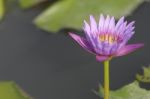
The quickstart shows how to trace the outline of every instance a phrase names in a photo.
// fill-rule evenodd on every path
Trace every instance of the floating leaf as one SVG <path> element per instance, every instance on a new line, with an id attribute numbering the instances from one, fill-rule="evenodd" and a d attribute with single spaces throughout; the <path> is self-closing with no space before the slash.
<path id="1" fill-rule="evenodd" d="M 45 11 L 37 17 L 34 21 L 35 24 L 40 28 L 47 31 L 56 31 L 60 29 L 65 27 L 69 27 L 77 29 L 80 29 L 82 25 L 83 21 L 83 20 L 88 18 L 90 14 L 92 14 L 97 17 L 98 17 L 100 13 L 102 13 L 112 15 L 118 18 L 122 16 L 124 16 L 128 15 L 143 2 L 145 1 L 143 0 L 87 0 L 59 0 L 52 6 L 51 6 Z"/>
<path id="2" fill-rule="evenodd" d="M 144 70 L 143 75 L 137 74 L 136 77 L 139 81 L 147 83 L 150 83 L 150 66 L 148 67 L 143 67 L 143 72 Z"/>
<path id="3" fill-rule="evenodd" d="M 4 0 L 0 0 L 0 20 L 3 18 L 4 14 Z"/>
<path id="4" fill-rule="evenodd" d="M 0 82 L 0 99 L 32 99 L 30 98 L 26 95 L 22 92 L 24 91 L 21 91 L 19 87 L 13 82 Z"/>
<path id="5" fill-rule="evenodd" d="M 136 81 L 123 87 L 115 91 L 110 91 L 110 99 L 150 99 L 150 90 L 145 90 L 147 89 L 140 88 L 139 83 Z M 100 87 L 98 94 L 100 97 L 103 97 L 103 89 L 104 88 Z"/>
<path id="6" fill-rule="evenodd" d="M 47 1 L 45 0 L 19 0 L 19 3 L 22 8 L 25 9 L 32 7 L 42 2 Z"/>

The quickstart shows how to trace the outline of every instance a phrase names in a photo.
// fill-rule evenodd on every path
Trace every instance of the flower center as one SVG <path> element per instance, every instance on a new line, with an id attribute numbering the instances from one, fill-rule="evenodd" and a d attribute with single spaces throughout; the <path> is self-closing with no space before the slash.
<path id="1" fill-rule="evenodd" d="M 118 42 L 119 39 L 118 36 L 117 36 L 110 34 L 106 33 L 108 34 L 102 34 L 99 36 L 99 40 L 102 42 L 107 41 L 111 44 L 117 42 Z"/>

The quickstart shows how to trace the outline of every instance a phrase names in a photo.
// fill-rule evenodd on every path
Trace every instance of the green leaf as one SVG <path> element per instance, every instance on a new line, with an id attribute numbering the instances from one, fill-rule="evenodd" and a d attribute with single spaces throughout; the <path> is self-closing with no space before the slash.
<path id="1" fill-rule="evenodd" d="M 0 0 L 0 20 L 3 18 L 4 14 L 4 0 Z"/>
<path id="2" fill-rule="evenodd" d="M 47 1 L 45 0 L 19 0 L 19 4 L 21 8 L 26 9 L 34 6 L 42 2 Z"/>
<path id="3" fill-rule="evenodd" d="M 98 18 L 99 14 L 103 13 L 104 14 L 108 14 L 116 17 L 117 18 L 121 17 L 122 16 L 126 16 L 128 15 L 136 9 L 144 0 L 87 0 L 59 0 L 52 6 L 51 6 L 45 11 L 37 17 L 34 21 L 35 24 L 40 28 L 46 31 L 56 31 L 60 29 L 65 27 L 69 27 L 77 29 L 80 29 L 82 26 L 83 20 L 86 19 L 86 20 L 88 19 L 90 14 L 92 14 Z"/>
<path id="4" fill-rule="evenodd" d="M 143 67 L 143 72 L 144 70 L 143 75 L 137 74 L 136 76 L 137 80 L 142 81 L 140 82 L 150 83 L 150 66 L 148 67 Z"/>
<path id="5" fill-rule="evenodd" d="M 136 81 L 123 87 L 119 89 L 114 91 L 110 91 L 110 99 L 149 99 L 150 97 L 150 90 L 145 90 L 147 89 L 140 88 L 139 83 Z M 99 96 L 103 97 L 103 89 L 102 86 L 99 90 Z"/>
<path id="6" fill-rule="evenodd" d="M 26 95 L 22 92 L 24 91 L 21 91 L 19 87 L 13 82 L 7 81 L 9 82 L 0 82 L 0 99 L 32 99 L 30 98 Z"/>

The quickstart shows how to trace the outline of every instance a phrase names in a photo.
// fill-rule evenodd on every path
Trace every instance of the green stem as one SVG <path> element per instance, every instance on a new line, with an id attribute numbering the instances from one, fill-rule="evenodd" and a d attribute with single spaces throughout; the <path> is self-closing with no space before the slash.
<path id="1" fill-rule="evenodd" d="M 109 99 L 109 60 L 105 60 L 107 61 L 104 61 L 104 99 Z"/>

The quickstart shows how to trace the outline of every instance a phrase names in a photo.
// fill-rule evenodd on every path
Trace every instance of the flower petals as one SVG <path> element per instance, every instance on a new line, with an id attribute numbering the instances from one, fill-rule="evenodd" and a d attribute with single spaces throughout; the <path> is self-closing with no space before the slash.
<path id="1" fill-rule="evenodd" d="M 109 15 L 107 15 L 104 25 L 104 32 L 107 33 L 109 28 L 110 19 Z"/>
<path id="2" fill-rule="evenodd" d="M 104 56 L 98 55 L 96 57 L 97 61 L 102 62 L 110 58 L 108 56 Z"/>
<path id="3" fill-rule="evenodd" d="M 123 35 L 127 35 L 133 32 L 133 31 L 135 27 L 133 26 L 135 22 L 136 21 L 133 21 L 131 22 L 127 25 L 123 34 Z"/>
<path id="4" fill-rule="evenodd" d="M 105 19 L 104 17 L 101 13 L 99 21 L 99 25 L 98 30 L 99 28 L 99 34 L 102 30 L 103 32 L 103 30 Z"/>
<path id="5" fill-rule="evenodd" d="M 69 33 L 70 36 L 81 46 L 86 50 L 91 53 L 94 54 L 95 54 L 95 52 L 91 46 L 86 39 L 83 38 L 73 33 Z"/>
<path id="6" fill-rule="evenodd" d="M 88 37 L 90 34 L 91 33 L 89 24 L 84 20 L 84 25 L 83 29 L 86 35 L 87 33 Z"/>
<path id="7" fill-rule="evenodd" d="M 120 25 L 124 23 L 124 17 L 121 17 L 117 23 L 116 26 L 116 32 L 120 26 Z"/>
<path id="8" fill-rule="evenodd" d="M 103 14 L 101 14 L 99 18 L 99 23 L 97 24 L 95 19 L 91 14 L 90 17 L 90 23 L 86 23 L 88 22 L 84 20 L 84 25 L 83 29 L 85 33 L 86 37 L 84 38 L 72 33 L 69 33 L 70 36 L 81 46 L 86 50 L 89 52 L 94 54 L 95 56 L 96 54 L 96 59 L 101 62 L 106 60 L 112 57 L 122 56 L 130 53 L 136 50 L 144 45 L 145 44 L 134 44 L 126 45 L 126 44 L 131 37 L 133 36 L 134 32 L 134 24 L 135 22 L 133 21 L 129 23 L 127 21 L 126 22 L 124 17 L 122 17 L 117 21 L 119 22 L 115 22 L 115 18 L 108 15 L 105 18 Z"/>
<path id="9" fill-rule="evenodd" d="M 126 46 L 126 44 L 131 37 L 132 37 L 135 32 L 130 32 L 132 33 L 129 33 L 123 36 L 123 40 L 119 45 L 118 49 L 122 48 L 125 44 Z"/>
<path id="10" fill-rule="evenodd" d="M 117 31 L 118 33 L 118 35 L 120 35 L 124 34 L 125 30 L 126 30 L 126 26 L 127 22 L 123 22 L 125 23 L 121 24 Z"/>
<path id="11" fill-rule="evenodd" d="M 127 28 L 133 27 L 133 26 L 135 23 L 135 21 L 133 21 L 129 23 L 126 28 L 129 29 Z"/>
<path id="12" fill-rule="evenodd" d="M 90 21 L 91 31 L 93 34 L 97 33 L 97 24 L 95 19 L 91 14 L 90 16 Z"/>
<path id="13" fill-rule="evenodd" d="M 127 45 L 122 48 L 119 50 L 117 52 L 114 56 L 121 56 L 126 55 L 144 46 L 144 44 L 129 44 L 131 45 Z"/>
<path id="14" fill-rule="evenodd" d="M 114 17 L 111 17 L 109 27 L 108 26 L 109 31 L 107 31 L 113 34 L 115 29 L 115 21 Z"/>

